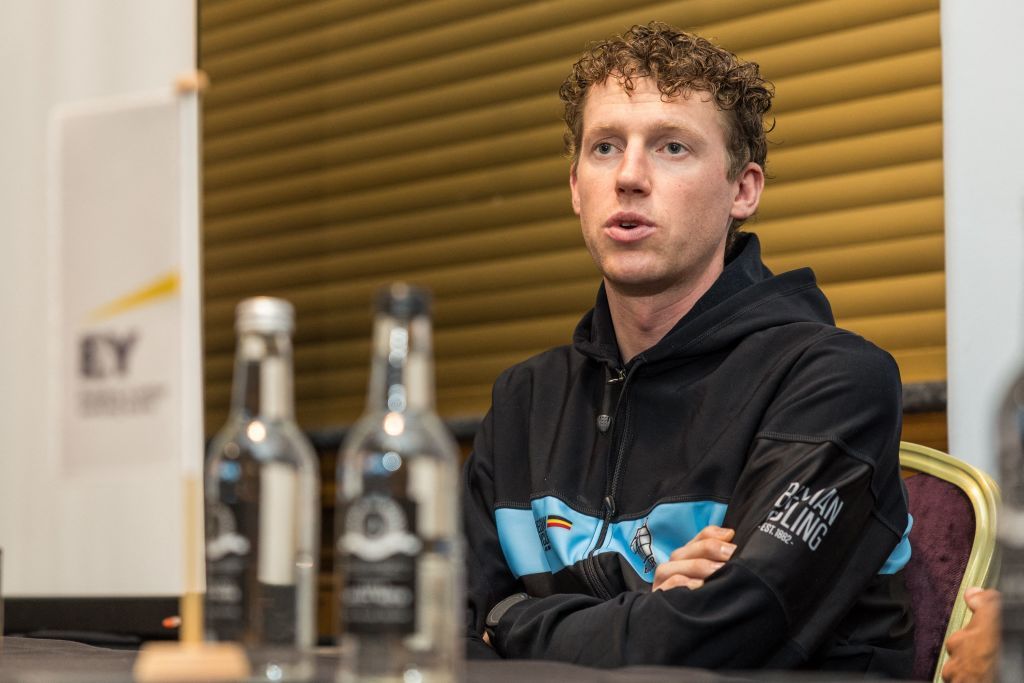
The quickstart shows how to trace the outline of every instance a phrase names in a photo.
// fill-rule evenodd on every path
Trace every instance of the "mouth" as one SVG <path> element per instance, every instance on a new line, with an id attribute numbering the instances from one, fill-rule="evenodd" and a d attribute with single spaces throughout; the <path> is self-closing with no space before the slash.
<path id="1" fill-rule="evenodd" d="M 620 212 L 611 216 L 604 225 L 606 234 L 616 242 L 634 242 L 640 240 L 654 232 L 655 228 L 654 222 L 641 214 L 630 212 Z"/>

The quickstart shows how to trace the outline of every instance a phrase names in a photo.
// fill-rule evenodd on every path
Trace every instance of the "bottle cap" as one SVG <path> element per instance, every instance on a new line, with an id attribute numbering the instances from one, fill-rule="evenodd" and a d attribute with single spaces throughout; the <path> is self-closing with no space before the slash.
<path id="1" fill-rule="evenodd" d="M 291 303 L 283 299 L 262 296 L 249 298 L 242 301 L 236 306 L 236 320 L 235 324 L 236 332 L 241 333 L 251 332 L 266 333 L 284 332 L 290 334 L 294 328 L 294 308 Z"/>
<path id="2" fill-rule="evenodd" d="M 430 315 L 431 297 L 429 290 L 402 282 L 396 282 L 379 289 L 375 300 L 376 310 L 401 319 L 408 319 L 423 315 Z"/>

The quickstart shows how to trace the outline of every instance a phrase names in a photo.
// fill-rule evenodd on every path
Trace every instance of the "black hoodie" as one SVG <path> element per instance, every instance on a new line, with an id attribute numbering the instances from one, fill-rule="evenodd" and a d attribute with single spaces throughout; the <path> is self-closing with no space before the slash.
<path id="1" fill-rule="evenodd" d="M 715 668 L 820 668 L 871 671 L 902 677 L 910 674 L 913 629 L 901 571 L 909 557 L 909 518 L 897 460 L 902 408 L 898 369 L 889 355 L 860 337 L 835 327 L 828 303 L 808 268 L 775 276 L 762 264 L 757 237 L 742 234 L 720 278 L 659 343 L 622 365 L 604 290 L 577 328 L 572 345 L 553 349 L 506 370 L 495 383 L 491 408 L 478 432 L 465 474 L 465 530 L 469 548 L 469 636 L 478 640 L 489 608 L 519 590 L 533 596 L 508 610 L 494 631 L 494 647 L 502 656 L 553 659 L 606 667 L 642 664 L 674 664 Z M 710 523 L 735 529 L 736 554 L 699 588 L 651 592 L 654 568 Z"/>

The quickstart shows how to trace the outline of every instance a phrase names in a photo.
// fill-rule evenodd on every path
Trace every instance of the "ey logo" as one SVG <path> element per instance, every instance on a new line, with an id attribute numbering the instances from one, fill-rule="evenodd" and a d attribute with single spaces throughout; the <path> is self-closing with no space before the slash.
<path id="1" fill-rule="evenodd" d="M 138 338 L 134 331 L 124 335 L 108 334 L 91 334 L 81 337 L 79 343 L 79 367 L 81 376 L 91 379 L 101 379 L 115 375 L 124 376 L 128 374 L 130 359 Z"/>

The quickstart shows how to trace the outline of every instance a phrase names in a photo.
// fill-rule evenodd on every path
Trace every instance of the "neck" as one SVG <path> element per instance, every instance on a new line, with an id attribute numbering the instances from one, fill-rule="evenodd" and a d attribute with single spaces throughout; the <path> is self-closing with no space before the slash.
<path id="1" fill-rule="evenodd" d="M 293 415 L 292 358 L 290 337 L 284 332 L 263 334 L 248 332 L 239 337 L 233 384 L 232 410 L 248 419 L 291 419 Z"/>
<path id="2" fill-rule="evenodd" d="M 421 314 L 410 318 L 380 315 L 375 324 L 374 353 L 368 397 L 368 411 L 378 410 L 382 412 L 434 411 L 433 362 L 431 340 L 431 321 L 427 315 Z"/>
<path id="3" fill-rule="evenodd" d="M 722 272 L 725 263 L 716 261 L 713 267 L 709 268 L 695 281 L 678 283 L 674 286 L 654 293 L 640 293 L 632 292 L 605 279 L 606 292 L 618 346 L 623 362 L 627 363 L 637 355 L 657 344 L 712 286 Z"/>

